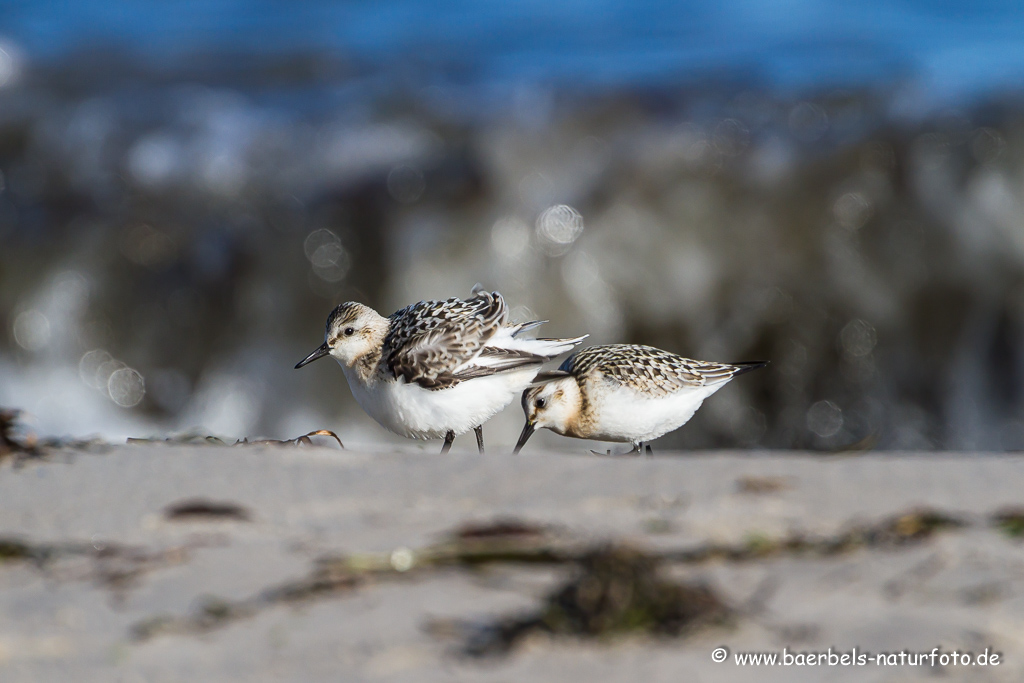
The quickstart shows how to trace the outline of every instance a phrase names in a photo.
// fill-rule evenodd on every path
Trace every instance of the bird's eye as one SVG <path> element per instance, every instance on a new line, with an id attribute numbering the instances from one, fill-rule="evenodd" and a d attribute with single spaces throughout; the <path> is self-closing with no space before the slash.
<path id="1" fill-rule="evenodd" d="M 345 336 L 351 336 L 354 334 L 355 330 L 351 327 L 347 327 L 344 331 Z"/>
<path id="2" fill-rule="evenodd" d="M 544 398 L 540 398 L 536 400 L 535 404 L 538 409 L 542 409 L 544 408 L 546 404 L 546 400 Z"/>

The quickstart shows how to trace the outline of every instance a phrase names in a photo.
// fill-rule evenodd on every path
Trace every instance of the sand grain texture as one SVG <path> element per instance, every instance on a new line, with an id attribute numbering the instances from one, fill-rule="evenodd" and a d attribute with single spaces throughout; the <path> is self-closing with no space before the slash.
<path id="1" fill-rule="evenodd" d="M 845 457 L 770 453 L 662 454 L 654 458 L 613 458 L 551 453 L 519 456 L 420 452 L 368 453 L 317 448 L 139 445 L 95 453 L 64 452 L 0 469 L 0 542 L 0 681 L 416 681 L 850 681 L 931 680 L 937 672 L 918 667 L 742 667 L 711 662 L 711 649 L 722 644 L 732 651 L 858 649 L 865 651 L 995 649 L 1003 655 L 1000 667 L 946 667 L 944 680 L 1017 681 L 1024 678 L 1024 544 L 1016 536 L 1024 526 L 1005 512 L 1024 505 L 1024 457 L 955 454 L 888 454 Z M 532 614 L 577 571 L 575 563 L 505 561 L 416 563 L 450 542 L 456 530 L 476 544 L 496 519 L 520 549 L 540 545 L 566 555 L 611 542 L 662 558 L 665 580 L 707 586 L 731 608 L 732 617 L 674 637 L 641 632 L 585 638 L 538 631 L 519 639 L 506 654 L 465 655 L 473 629 Z M 357 559 L 370 570 L 336 570 L 337 558 Z"/>

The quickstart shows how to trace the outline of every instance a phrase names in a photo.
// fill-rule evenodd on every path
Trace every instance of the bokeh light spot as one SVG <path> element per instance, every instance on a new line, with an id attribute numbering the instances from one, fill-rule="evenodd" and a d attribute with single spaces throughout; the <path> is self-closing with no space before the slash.
<path id="1" fill-rule="evenodd" d="M 873 209 L 872 202 L 861 192 L 848 192 L 838 197 L 833 206 L 833 213 L 839 224 L 848 229 L 855 230 L 859 229 L 870 219 Z"/>
<path id="2" fill-rule="evenodd" d="M 109 396 L 109 381 L 114 372 L 126 367 L 124 363 L 111 357 L 110 359 L 100 364 L 97 368 L 94 382 L 102 392 Z"/>
<path id="3" fill-rule="evenodd" d="M 145 386 L 144 379 L 138 371 L 128 367 L 123 367 L 110 374 L 107 387 L 110 397 L 114 402 L 123 407 L 133 407 L 141 401 L 145 393 Z"/>
<path id="4" fill-rule="evenodd" d="M 720 153 L 726 156 L 736 156 L 742 153 L 748 146 L 750 133 L 747 127 L 737 119 L 730 118 L 722 121 L 715 127 L 712 138 L 715 149 Z"/>
<path id="5" fill-rule="evenodd" d="M 571 246 L 582 234 L 584 227 L 583 217 L 577 210 L 570 206 L 563 204 L 550 207 L 539 216 L 536 225 L 536 232 L 549 255 L 560 255 L 566 253 Z"/>
<path id="6" fill-rule="evenodd" d="M 180 146 L 172 137 L 162 134 L 155 134 L 144 137 L 136 142 L 128 151 L 126 162 L 127 169 L 132 178 L 141 185 L 154 188 L 165 184 L 175 177 L 182 162 Z"/>
<path id="7" fill-rule="evenodd" d="M 403 164 L 393 167 L 387 176 L 387 186 L 389 194 L 397 201 L 403 204 L 411 204 L 419 200 L 425 190 L 426 186 L 424 175 L 420 170 L 408 165 Z"/>
<path id="8" fill-rule="evenodd" d="M 13 332 L 16 343 L 24 349 L 30 351 L 39 351 L 49 343 L 51 336 L 51 325 L 47 317 L 37 310 L 29 310 L 21 313 L 16 317 L 13 326 Z"/>
<path id="9" fill-rule="evenodd" d="M 990 128 L 980 128 L 973 133 L 971 143 L 971 151 L 976 160 L 980 163 L 991 163 L 1000 157 L 1006 148 L 1006 141 L 1003 135 L 997 130 Z"/>
<path id="10" fill-rule="evenodd" d="M 873 350 L 877 342 L 876 331 L 870 323 L 860 319 L 854 319 L 843 328 L 840 334 L 841 347 L 846 354 L 858 358 L 869 355 Z"/>
<path id="11" fill-rule="evenodd" d="M 332 231 L 325 229 L 319 229 L 309 233 L 304 242 L 304 251 L 306 258 L 312 262 L 314 255 L 319 248 L 327 244 L 340 244 L 340 238 Z"/>
<path id="12" fill-rule="evenodd" d="M 403 547 L 395 549 L 391 554 L 390 561 L 394 570 L 400 572 L 405 572 L 412 568 L 415 562 L 415 557 L 412 551 L 407 548 Z"/>
<path id="13" fill-rule="evenodd" d="M 346 276 L 351 266 L 351 257 L 342 244 L 340 238 L 332 231 L 325 229 L 319 229 L 309 234 L 304 243 L 304 250 L 316 276 L 327 282 L 338 282 Z"/>
<path id="14" fill-rule="evenodd" d="M 807 414 L 807 428 L 820 437 L 825 438 L 834 436 L 842 429 L 844 422 L 842 409 L 833 402 L 825 400 L 812 405 Z"/>
<path id="15" fill-rule="evenodd" d="M 99 371 L 102 366 L 112 360 L 111 355 L 106 351 L 102 349 L 94 349 L 83 354 L 79 362 L 79 374 L 82 381 L 91 388 L 105 391 L 106 387 L 106 378 L 102 384 L 98 381 Z"/>

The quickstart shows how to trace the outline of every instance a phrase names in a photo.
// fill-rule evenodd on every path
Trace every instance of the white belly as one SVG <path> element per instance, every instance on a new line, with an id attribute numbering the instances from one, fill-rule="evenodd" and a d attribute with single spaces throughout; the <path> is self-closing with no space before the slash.
<path id="1" fill-rule="evenodd" d="M 379 381 L 371 385 L 364 384 L 348 369 L 342 366 L 356 401 L 379 424 L 390 431 L 409 438 L 426 439 L 441 439 L 449 430 L 459 435 L 481 425 L 517 398 L 533 379 L 537 371 L 535 367 L 468 380 L 447 389 L 428 390 L 400 379 L 396 381 Z"/>
<path id="2" fill-rule="evenodd" d="M 597 440 L 617 442 L 644 442 L 653 440 L 682 426 L 689 421 L 705 399 L 727 383 L 722 382 L 714 385 L 681 390 L 668 396 L 648 398 L 628 388 L 619 388 L 599 396 L 595 407 L 599 417 L 596 432 L 588 438 Z"/>

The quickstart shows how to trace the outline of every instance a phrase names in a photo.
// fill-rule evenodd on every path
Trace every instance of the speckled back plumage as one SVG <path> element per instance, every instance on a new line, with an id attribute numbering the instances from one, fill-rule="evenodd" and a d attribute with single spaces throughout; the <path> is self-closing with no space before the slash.
<path id="1" fill-rule="evenodd" d="M 508 321 L 508 307 L 498 292 L 477 291 L 474 296 L 466 300 L 454 297 L 441 301 L 422 301 L 397 311 L 389 317 L 391 327 L 383 343 L 382 358 L 387 368 L 396 378 L 401 376 L 426 388 L 437 389 L 446 388 L 468 378 L 456 375 L 455 370 L 481 353 L 487 343 Z"/>
<path id="2" fill-rule="evenodd" d="M 681 389 L 701 387 L 727 381 L 738 374 L 761 366 L 765 363 L 743 363 L 734 365 L 688 359 L 650 346 L 630 344 L 613 344 L 588 347 L 577 352 L 564 361 L 559 369 L 570 373 L 580 381 L 609 381 L 644 393 L 652 397 L 669 395 Z"/>

